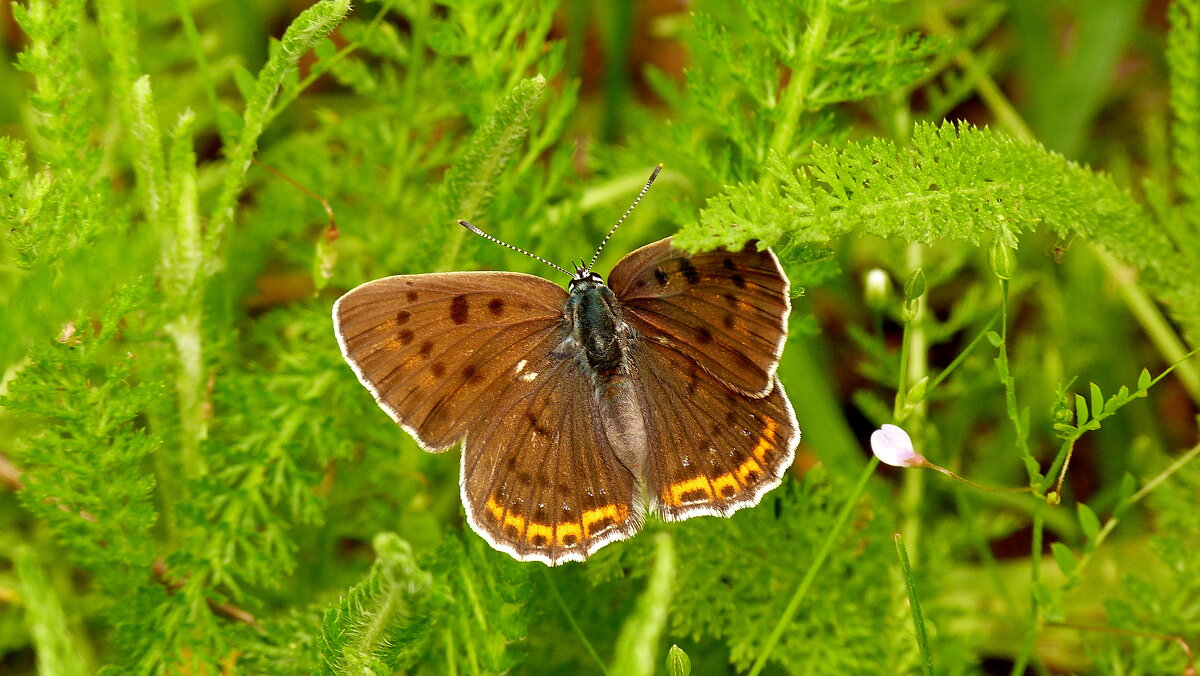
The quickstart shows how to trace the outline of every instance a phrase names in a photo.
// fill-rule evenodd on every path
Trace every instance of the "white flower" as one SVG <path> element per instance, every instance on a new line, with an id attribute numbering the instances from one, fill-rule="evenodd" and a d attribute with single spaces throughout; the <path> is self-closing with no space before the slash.
<path id="1" fill-rule="evenodd" d="M 884 463 L 898 467 L 923 467 L 928 465 L 927 460 L 922 456 L 914 451 L 912 440 L 906 431 L 896 425 L 884 424 L 881 428 L 873 432 L 871 438 L 871 445 L 873 453 Z"/>

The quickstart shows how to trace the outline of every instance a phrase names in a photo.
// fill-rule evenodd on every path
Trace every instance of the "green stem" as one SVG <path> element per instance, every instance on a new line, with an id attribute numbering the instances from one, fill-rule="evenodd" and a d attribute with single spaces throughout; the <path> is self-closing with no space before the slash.
<path id="1" fill-rule="evenodd" d="M 1187 347 L 1161 312 L 1158 305 L 1153 301 L 1142 287 L 1137 284 L 1131 272 L 1127 270 L 1109 253 L 1095 246 L 1094 251 L 1110 277 L 1115 281 L 1123 300 L 1157 349 L 1169 363 L 1180 362 L 1188 352 Z M 1200 405 L 1200 368 L 1191 362 L 1182 362 L 1178 367 L 1179 380 L 1195 404 Z"/>
<path id="2" fill-rule="evenodd" d="M 915 448 L 923 448 L 926 410 L 924 400 L 910 407 L 907 400 L 910 384 L 918 383 L 928 375 L 928 337 L 925 326 L 926 298 L 923 294 L 912 300 L 912 312 L 908 313 L 904 328 L 906 339 L 904 343 L 906 371 L 901 371 L 898 389 L 898 404 L 903 409 L 897 420 L 912 419 L 913 423 L 908 426 L 908 431 L 913 435 Z M 921 514 L 924 494 L 925 474 L 921 472 L 905 472 L 902 476 L 901 499 L 900 507 L 902 515 L 901 530 L 912 551 L 913 560 L 920 560 L 922 523 Z M 911 243 L 906 248 L 906 268 L 911 271 L 918 271 L 921 267 L 923 254 L 921 244 Z"/>
<path id="3" fill-rule="evenodd" d="M 601 674 L 607 674 L 606 666 L 570 611 L 556 585 L 547 568 L 541 568 L 543 574 L 559 606 L 571 627 L 586 650 L 598 666 Z"/>
<path id="4" fill-rule="evenodd" d="M 784 91 L 780 115 L 777 125 L 770 141 L 769 150 L 786 158 L 801 115 L 806 107 L 807 94 L 810 90 L 819 55 L 825 44 L 832 18 L 828 0 L 819 0 L 812 10 L 800 53 L 801 68 L 793 71 L 787 87 Z"/>
<path id="5" fill-rule="evenodd" d="M 965 47 L 955 54 L 954 60 L 965 71 L 976 75 L 975 89 L 995 117 L 998 125 L 1016 138 L 1029 141 L 1036 140 L 1033 133 L 989 74 L 977 62 L 972 52 Z M 922 23 L 932 34 L 952 40 L 956 34 L 956 29 L 950 25 L 942 13 L 939 5 L 928 0 L 923 6 Z"/>
<path id="6" fill-rule="evenodd" d="M 1115 281 L 1125 304 L 1167 362 L 1176 362 L 1188 350 L 1158 306 L 1111 254 L 1097 247 L 1092 248 L 1111 279 Z M 1036 141 L 1035 136 L 991 77 L 979 67 L 973 54 L 964 48 L 954 58 L 968 72 L 977 73 L 976 90 L 996 119 L 998 125 L 1013 137 L 1027 141 Z M 935 3 L 925 2 L 923 19 L 925 26 L 935 35 L 950 37 L 955 33 Z M 1200 406 L 1200 368 L 1189 364 L 1180 369 L 1179 378 L 1193 401 Z"/>
<path id="7" fill-rule="evenodd" d="M 1194 459 L 1200 456 L 1200 443 L 1183 454 L 1131 496 L 1126 504 L 1132 506 L 1140 501 L 1156 488 Z M 1079 558 L 1076 570 L 1081 571 L 1090 561 L 1099 547 L 1119 522 L 1119 517 L 1114 514 L 1105 523 L 1090 546 Z"/>
<path id="8" fill-rule="evenodd" d="M 176 9 L 182 25 L 184 34 L 196 65 L 211 114 L 224 143 L 228 143 L 232 140 L 226 136 L 230 130 L 224 129 L 221 124 L 219 100 L 216 91 L 216 86 L 211 74 L 208 62 L 204 54 L 200 36 L 193 17 L 187 0 L 176 0 Z"/>
<path id="9" fill-rule="evenodd" d="M 1043 521 L 1042 514 L 1046 508 L 1045 500 L 1039 500 L 1036 504 L 1034 513 L 1031 552 L 1031 580 L 1029 625 L 1026 631 L 1019 655 L 1010 672 L 1011 676 L 1020 676 L 1025 673 L 1027 667 L 1032 658 L 1036 639 L 1041 622 L 1041 608 L 1038 598 L 1037 590 L 1040 583 L 1043 536 Z M 1040 487 L 1044 490 L 1045 486 Z"/>
<path id="10" fill-rule="evenodd" d="M 927 393 L 931 392 L 955 370 L 966 358 L 993 327 L 1000 318 L 1001 314 L 998 311 L 988 322 L 986 325 L 975 337 L 955 358 L 946 368 L 939 373 L 928 383 L 926 391 Z"/>
<path id="11" fill-rule="evenodd" d="M 864 469 L 850 493 L 836 520 L 804 575 L 760 652 L 749 672 L 749 676 L 757 676 L 762 670 L 786 629 L 791 623 L 803 600 L 834 545 L 844 530 L 851 514 L 868 481 L 879 464 L 878 458 L 872 458 Z"/>

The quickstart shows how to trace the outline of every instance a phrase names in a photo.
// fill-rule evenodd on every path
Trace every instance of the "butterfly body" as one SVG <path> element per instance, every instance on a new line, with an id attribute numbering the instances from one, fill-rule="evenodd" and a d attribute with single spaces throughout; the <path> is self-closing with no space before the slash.
<path id="1" fill-rule="evenodd" d="M 570 332 L 574 342 L 582 351 L 587 370 L 601 384 L 627 370 L 625 355 L 627 342 L 631 339 L 630 328 L 623 320 L 619 301 L 597 274 L 580 272 L 571 282 L 568 287 L 570 295 L 563 314 L 570 320 Z"/>
<path id="2" fill-rule="evenodd" d="M 495 547 L 517 558 L 551 564 L 583 560 L 600 547 L 636 534 L 647 512 L 671 521 L 707 514 L 725 516 L 754 504 L 783 478 L 800 437 L 795 415 L 774 373 L 786 336 L 789 284 L 773 254 L 749 244 L 741 250 L 687 254 L 663 239 L 622 258 L 606 282 L 588 269 L 575 274 L 566 290 L 544 279 L 516 273 L 474 272 L 402 275 L 369 282 L 345 294 L 334 306 L 335 331 L 344 356 L 379 404 L 427 450 L 438 452 L 462 441 L 461 495 L 471 527 Z"/>

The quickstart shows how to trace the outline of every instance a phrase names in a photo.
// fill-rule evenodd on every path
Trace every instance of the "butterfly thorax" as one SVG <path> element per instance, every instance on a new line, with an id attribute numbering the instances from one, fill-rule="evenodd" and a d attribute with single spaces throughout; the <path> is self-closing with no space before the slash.
<path id="1" fill-rule="evenodd" d="M 624 339 L 623 333 L 629 330 L 623 320 L 619 301 L 597 273 L 581 272 L 571 281 L 569 288 L 570 296 L 566 308 L 573 337 L 581 349 L 584 362 L 598 381 L 602 383 L 622 374 L 626 366 Z"/>

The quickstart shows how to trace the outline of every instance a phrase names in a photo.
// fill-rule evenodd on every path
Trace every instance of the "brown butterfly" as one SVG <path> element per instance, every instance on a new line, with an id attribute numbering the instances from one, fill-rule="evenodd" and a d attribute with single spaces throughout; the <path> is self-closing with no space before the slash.
<path id="1" fill-rule="evenodd" d="M 600 252 L 574 273 L 493 238 L 462 220 L 475 233 L 541 260 L 572 277 L 566 290 L 540 277 L 508 272 L 456 272 L 393 276 L 365 283 L 342 296 L 332 308 L 335 333 L 345 359 L 382 408 L 426 450 L 439 453 L 462 441 L 460 490 L 469 525 L 493 547 L 523 561 L 536 560 L 550 565 L 583 560 L 607 543 L 627 539 L 638 531 L 647 511 L 672 522 L 700 515 L 726 516 L 754 504 L 779 482 L 792 462 L 800 434 L 793 409 L 774 373 L 786 339 L 790 285 L 773 253 L 749 243 L 741 249 L 690 254 L 673 247 L 669 237 L 632 252 L 615 265 L 606 284 L 591 268 Z M 660 164 L 626 214 L 638 203 L 662 168 Z M 622 215 L 600 247 L 624 220 Z"/>

